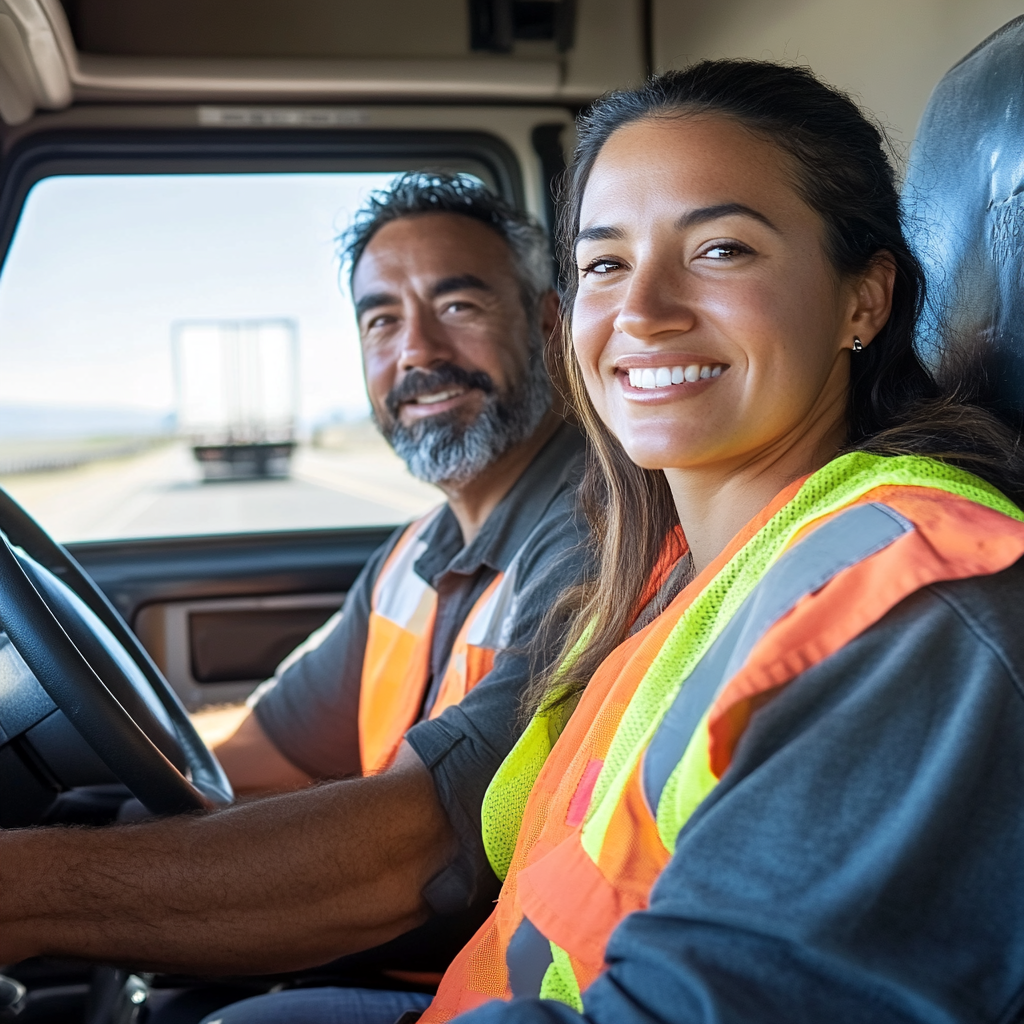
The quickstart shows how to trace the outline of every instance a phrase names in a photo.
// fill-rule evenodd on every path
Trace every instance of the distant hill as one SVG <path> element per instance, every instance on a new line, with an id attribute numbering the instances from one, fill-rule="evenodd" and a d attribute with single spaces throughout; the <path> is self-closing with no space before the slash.
<path id="1" fill-rule="evenodd" d="M 149 436 L 172 433 L 175 425 L 174 413 L 157 413 L 132 409 L 117 409 L 58 407 L 28 404 L 0 403 L 0 439 L 13 438 L 53 438 L 76 439 Z"/>

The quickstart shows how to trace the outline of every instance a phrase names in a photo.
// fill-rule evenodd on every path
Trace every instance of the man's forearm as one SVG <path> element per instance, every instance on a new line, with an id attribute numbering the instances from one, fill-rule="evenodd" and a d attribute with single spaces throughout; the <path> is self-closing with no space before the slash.
<path id="1" fill-rule="evenodd" d="M 405 747 L 395 768 L 377 777 L 337 783 L 298 793 L 241 805 L 215 814 L 103 829 L 51 828 L 0 833 L 0 963 L 37 955 L 77 956 L 167 970 L 233 973 L 285 970 L 313 965 L 384 941 L 423 921 L 428 914 L 420 890 L 448 861 L 454 839 L 430 777 L 412 751 Z"/>
<path id="2" fill-rule="evenodd" d="M 255 714 L 250 711 L 239 723 L 231 734 L 212 747 L 237 794 L 267 794 L 289 792 L 307 787 L 315 780 L 290 762 L 278 749 L 266 734 Z"/>

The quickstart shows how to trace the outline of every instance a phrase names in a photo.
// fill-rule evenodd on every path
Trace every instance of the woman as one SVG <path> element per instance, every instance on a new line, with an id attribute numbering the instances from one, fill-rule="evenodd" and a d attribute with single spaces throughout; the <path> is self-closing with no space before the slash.
<path id="1" fill-rule="evenodd" d="M 559 669 L 545 682 L 537 713 L 491 785 L 483 812 L 485 847 L 505 885 L 493 916 L 451 967 L 423 1021 L 688 1021 L 933 1021 L 1017 1019 L 1024 990 L 1024 816 L 1017 806 L 1024 781 L 1023 643 L 1012 610 L 1024 594 L 1024 517 L 1013 502 L 1023 479 L 1013 436 L 991 416 L 944 393 L 916 358 L 911 339 L 923 291 L 920 271 L 903 238 L 893 174 L 878 132 L 848 100 L 796 67 L 714 61 L 605 99 L 585 118 L 567 192 L 563 241 L 575 262 L 564 361 L 570 394 L 598 452 L 586 495 L 600 556 L 599 578 L 564 599 L 573 616 Z"/>

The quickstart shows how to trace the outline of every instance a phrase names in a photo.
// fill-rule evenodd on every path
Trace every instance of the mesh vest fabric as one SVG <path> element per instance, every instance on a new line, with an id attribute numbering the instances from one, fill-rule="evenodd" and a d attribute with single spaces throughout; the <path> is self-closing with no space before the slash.
<path id="1" fill-rule="evenodd" d="M 597 887 L 605 883 L 587 864 L 608 870 L 615 848 L 629 852 L 631 831 L 655 825 L 638 791 L 640 758 L 693 669 L 779 556 L 841 509 L 882 497 L 923 526 L 886 552 L 887 564 L 908 569 L 885 574 L 896 581 L 874 612 L 859 610 L 829 642 L 842 643 L 870 624 L 863 614 L 880 616 L 904 595 L 937 579 L 992 572 L 1013 563 L 1024 549 L 1024 515 L 998 491 L 971 475 L 925 458 L 882 458 L 858 453 L 840 458 L 779 496 L 656 621 L 613 654 L 595 676 L 573 717 L 562 725 L 543 715 L 536 718 L 491 784 L 483 810 L 489 851 L 507 875 L 496 913 L 452 966 L 425 1021 L 443 1021 L 489 998 L 509 996 L 501 959 L 523 916 L 519 890 L 543 911 L 535 896 L 546 884 L 552 906 L 562 898 L 550 869 L 545 883 L 542 861 L 576 866 L 579 880 L 590 871 Z M 658 857 L 648 858 L 649 886 L 667 861 L 674 838 L 690 813 L 716 785 L 723 766 L 713 771 L 708 739 L 715 716 L 728 720 L 730 709 L 716 704 L 703 717 L 666 786 L 658 810 Z M 553 914 L 547 933 L 543 921 L 529 918 L 552 943 L 551 962 L 537 994 L 578 1007 L 581 991 L 598 972 L 591 941 L 558 945 L 552 937 L 558 924 L 567 935 L 573 931 Z M 602 764 L 581 826 L 571 829 L 565 822 L 575 788 L 593 762 Z M 614 878 L 608 890 L 608 931 L 622 908 L 643 909 L 627 887 L 615 898 Z M 844 578 L 841 602 L 829 611 L 840 619 L 861 582 L 862 566 L 854 566 Z M 568 873 L 561 888 L 568 893 L 577 881 Z M 813 623 L 816 605 L 800 606 Z M 791 633 L 799 614 L 783 624 Z M 750 699 L 750 686 L 735 699 Z M 581 904 L 579 918 L 586 918 L 588 908 Z"/>

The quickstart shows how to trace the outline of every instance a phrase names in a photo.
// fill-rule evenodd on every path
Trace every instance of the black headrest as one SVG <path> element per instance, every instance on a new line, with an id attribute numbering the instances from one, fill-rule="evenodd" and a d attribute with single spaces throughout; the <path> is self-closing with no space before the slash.
<path id="1" fill-rule="evenodd" d="M 926 108 L 912 151 L 904 195 L 908 237 L 925 268 L 929 296 L 918 339 L 922 354 L 933 364 L 945 349 L 983 368 L 987 383 L 981 396 L 1012 420 L 1024 418 L 1024 20 L 1023 16 L 1005 25 L 954 66 L 937 85 Z"/>

